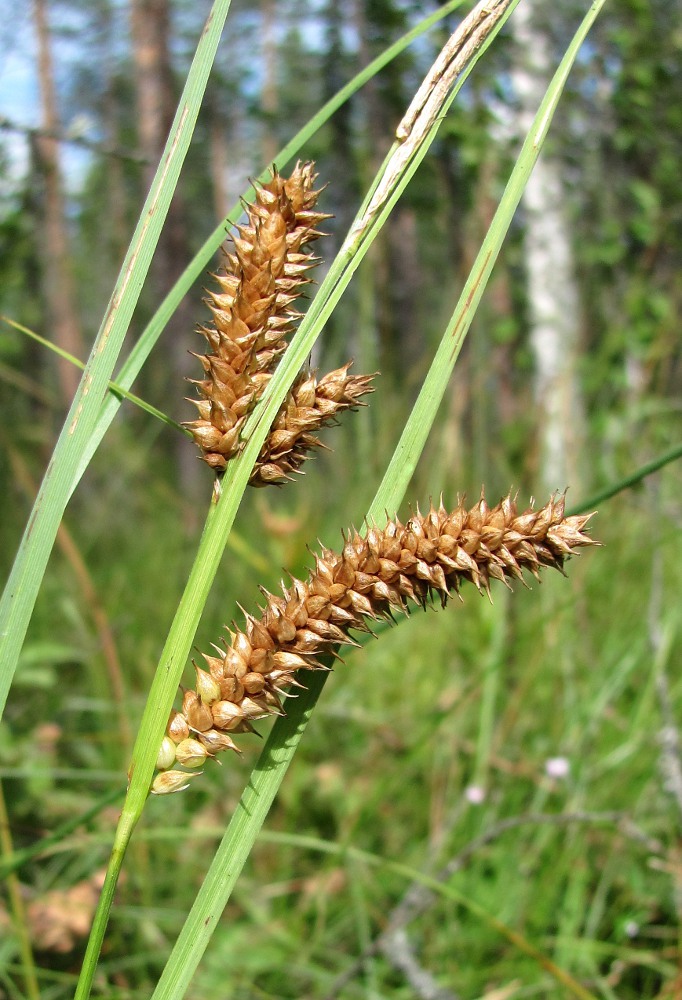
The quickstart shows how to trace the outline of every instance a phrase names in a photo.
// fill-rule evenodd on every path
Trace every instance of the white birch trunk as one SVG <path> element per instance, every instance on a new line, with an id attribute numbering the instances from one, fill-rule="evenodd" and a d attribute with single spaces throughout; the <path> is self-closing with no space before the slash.
<path id="1" fill-rule="evenodd" d="M 522 201 L 525 224 L 525 259 L 530 327 L 530 342 L 535 361 L 534 395 L 538 413 L 538 469 L 541 486 L 551 491 L 571 486 L 575 498 L 580 490 L 580 472 L 584 435 L 583 407 L 577 376 L 577 365 L 580 352 L 580 306 L 568 223 L 565 216 L 560 163 L 543 152 L 532 173 Z M 513 82 L 520 109 L 518 125 L 525 135 L 540 104 L 553 71 L 548 37 L 537 22 L 542 7 L 549 13 L 552 7 L 541 0 L 522 0 L 510 20 L 517 45 Z"/>

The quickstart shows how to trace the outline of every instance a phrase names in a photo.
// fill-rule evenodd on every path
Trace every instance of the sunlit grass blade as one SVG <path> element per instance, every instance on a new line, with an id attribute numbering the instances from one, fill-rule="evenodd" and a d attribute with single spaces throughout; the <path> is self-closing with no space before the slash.
<path id="1" fill-rule="evenodd" d="M 288 716 L 277 720 L 188 916 L 154 994 L 154 1000 L 180 1000 L 205 949 L 288 768 L 328 674 L 313 674 L 307 682 L 307 688 L 288 708 Z M 513 172 L 486 243 L 473 269 L 479 280 L 485 280 L 490 272 L 485 263 L 485 253 L 497 253 L 542 143 L 571 66 L 604 0 L 598 0 L 591 8 L 574 37 L 549 88 Z M 423 400 L 420 409 L 415 408 L 367 516 L 380 521 L 385 509 L 396 510 L 400 504 L 423 447 L 438 406 Z M 336 305 L 338 288 L 346 283 L 357 265 L 355 258 L 347 259 L 343 247 L 270 386 L 261 408 L 254 416 L 264 421 L 284 392 L 278 385 L 293 377 L 297 369 L 292 360 L 288 373 L 285 367 L 293 356 L 300 365 L 312 341 L 308 339 L 320 317 L 326 318 L 328 305 Z M 449 359 L 455 336 L 459 343 L 470 323 L 472 314 L 464 292 L 427 378 L 432 392 L 443 393 L 456 358 Z M 364 238 L 371 242 L 373 231 L 370 225 L 361 230 L 364 237 L 351 248 L 357 257 L 365 250 Z M 250 439 L 247 446 L 255 457 L 266 432 L 261 426 L 261 434 Z M 390 196 L 374 218 L 380 225 L 393 203 Z M 410 177 L 417 164 L 406 164 L 404 176 Z M 477 305 L 480 296 L 468 284 Z M 427 420 L 425 433 L 417 424 Z M 407 462 L 407 472 L 400 469 L 400 462 Z M 575 995 L 591 996 L 584 991 Z M 239 461 L 248 461 L 244 453 Z"/>
<path id="2" fill-rule="evenodd" d="M 393 511 L 396 505 L 395 496 L 404 496 L 429 435 L 464 341 L 533 168 L 539 156 L 569 74 L 581 45 L 606 0 L 595 0 L 571 42 L 548 88 L 518 157 L 488 231 L 485 237 L 420 392 L 368 514 L 369 521 L 381 519 L 385 510 Z"/>
<path id="3" fill-rule="evenodd" d="M 88 997 L 120 870 L 130 836 L 144 808 L 164 728 L 197 627 L 252 468 L 282 400 L 360 262 L 435 137 L 440 117 L 515 5 L 515 0 L 479 6 L 479 20 L 466 18 L 457 37 L 466 58 L 456 49 L 450 71 L 452 90 L 441 92 L 440 104 L 426 103 L 406 140 L 396 144 L 381 169 L 372 200 L 357 219 L 267 389 L 244 431 L 245 447 L 222 482 L 222 497 L 211 505 L 195 561 L 161 655 L 139 729 L 130 770 L 130 784 L 115 837 L 111 858 L 91 933 L 76 997 L 81 1000 Z M 478 44 L 471 48 L 469 25 Z"/>
<path id="4" fill-rule="evenodd" d="M 384 188 L 381 198 L 357 219 L 339 252 L 260 402 L 247 424 L 244 432 L 245 446 L 224 477 L 219 501 L 212 505 L 193 568 L 162 653 L 142 721 L 133 757 L 133 775 L 127 805 L 135 815 L 142 809 L 152 775 L 157 749 L 161 741 L 164 723 L 173 701 L 183 666 L 189 652 L 199 619 L 254 463 L 286 392 L 309 354 L 329 315 L 341 297 L 360 261 L 381 229 L 390 211 L 427 151 L 441 119 L 436 115 L 408 159 L 404 160 L 401 146 L 393 147 L 402 168 L 396 173 L 393 169 L 393 158 L 389 156 L 381 171 L 381 177 L 391 176 L 391 185 Z M 444 104 L 448 105 L 485 49 L 485 45 L 473 55 Z M 513 3 L 497 5 L 507 13 L 492 20 L 494 26 L 487 40 L 487 45 L 514 7 Z"/>
<path id="5" fill-rule="evenodd" d="M 185 428 L 162 411 L 138 396 L 130 392 L 116 382 L 109 379 L 108 390 L 120 401 L 125 399 L 143 411 L 190 438 L 192 434 Z M 48 349 L 58 356 L 82 370 L 86 367 L 84 362 L 41 335 L 22 324 L 4 315 L 0 315 L 0 320 Z"/>
<path id="6" fill-rule="evenodd" d="M 209 236 L 177 281 L 145 328 L 116 377 L 116 384 L 126 390 L 130 389 L 171 317 L 190 288 L 202 275 L 213 256 L 225 239 L 227 230 L 237 221 L 242 213 L 241 203 L 237 202 L 225 218 Z M 272 161 L 280 170 L 295 157 L 335 112 L 371 79 L 435 24 L 462 5 L 465 0 L 450 0 L 427 17 L 372 61 L 346 85 L 340 89 L 280 151 Z M 77 485 L 118 410 L 120 402 L 110 396 L 104 402 L 93 433 L 82 455 L 72 486 L 72 491 Z M 268 168 L 262 172 L 258 180 L 264 183 L 270 176 Z M 246 201 L 251 200 L 253 187 L 242 194 Z"/>
<path id="7" fill-rule="evenodd" d="M 506 4 L 497 4 L 495 14 L 490 16 L 486 7 L 482 41 L 468 57 L 449 95 L 443 95 L 439 110 L 426 109 L 424 118 L 415 129 L 411 145 L 397 143 L 383 165 L 372 197 L 350 232 L 245 431 L 246 446 L 223 483 L 222 497 L 209 517 L 193 572 L 163 652 L 142 722 L 134 755 L 133 778 L 117 835 L 117 845 L 125 843 L 143 807 L 166 717 L 171 705 L 184 660 L 189 650 L 201 610 L 252 467 L 282 399 L 363 257 L 433 141 L 444 111 L 515 5 L 513 1 Z M 177 958 L 165 973 L 160 995 L 180 996 L 207 942 L 214 924 L 205 910 L 199 928 L 191 916 L 178 943 Z M 262 821 L 272 800 L 269 794 L 262 794 L 248 809 L 251 825 L 257 820 L 263 805 Z M 222 877 L 216 890 L 218 901 L 232 880 Z M 323 682 L 316 676 L 309 687 L 310 696 Z M 305 709 L 306 698 L 302 697 L 297 704 L 296 716 Z M 190 948 L 193 957 L 190 968 L 185 961 L 185 948 Z M 279 774 L 278 785 L 288 760 L 272 770 Z M 229 870 L 237 872 L 241 866 L 231 857 Z"/>
<path id="8" fill-rule="evenodd" d="M 571 509 L 571 513 L 579 514 L 595 508 L 596 506 L 639 483 L 644 479 L 682 456 L 682 445 L 679 444 L 634 471 L 627 476 L 594 494 Z"/>
<path id="9" fill-rule="evenodd" d="M 56 445 L 33 509 L 0 604 L 0 714 L 3 709 L 57 530 L 72 490 L 77 468 L 94 431 L 103 401 L 108 392 L 108 384 L 134 309 L 151 262 L 192 135 L 231 0 L 215 0 L 198 45 L 164 152 L 77 392 Z"/>

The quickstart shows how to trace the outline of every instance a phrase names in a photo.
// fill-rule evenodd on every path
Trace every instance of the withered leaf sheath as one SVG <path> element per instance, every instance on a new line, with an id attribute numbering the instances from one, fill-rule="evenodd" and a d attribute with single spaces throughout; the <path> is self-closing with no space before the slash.
<path id="1" fill-rule="evenodd" d="M 371 526 L 364 536 L 353 530 L 340 553 L 324 548 L 306 582 L 294 578 L 279 596 L 263 591 L 266 603 L 257 617 L 246 614 L 245 630 L 230 631 L 229 645 L 204 657 L 208 670 L 196 667 L 197 689 L 184 692 L 182 711 L 171 714 L 159 766 L 169 768 L 169 743 L 176 745 L 176 761 L 193 768 L 223 749 L 238 749 L 230 736 L 250 729 L 253 721 L 282 711 L 280 694 L 299 683 L 294 676 L 299 669 L 325 669 L 319 658 L 350 642 L 351 629 L 368 630 L 368 621 L 390 617 L 393 611 L 406 611 L 410 601 L 422 606 L 436 596 L 444 606 L 463 581 L 470 581 L 479 591 L 488 592 L 491 580 L 523 580 L 523 569 L 539 579 L 539 570 L 546 565 L 561 570 L 567 557 L 579 547 L 597 544 L 583 531 L 591 515 L 564 516 L 564 496 L 552 496 L 545 507 L 519 512 L 511 495 L 491 509 L 483 496 L 468 512 L 461 503 L 450 513 L 441 505 L 424 515 L 418 512 L 405 523 L 389 522 L 383 530 Z M 173 791 L 166 769 L 154 781 L 154 792 Z"/>
<path id="2" fill-rule="evenodd" d="M 215 276 L 219 291 L 208 291 L 207 304 L 213 315 L 212 325 L 198 329 L 208 342 L 208 353 L 198 356 L 204 370 L 204 379 L 193 381 L 202 398 L 190 400 L 198 411 L 198 419 L 186 423 L 202 453 L 203 459 L 220 474 L 239 449 L 241 431 L 251 409 L 264 391 L 300 314 L 293 305 L 308 281 L 308 271 L 319 262 L 308 246 L 322 235 L 316 227 L 329 216 L 314 210 L 321 191 L 313 189 L 316 177 L 313 163 L 298 164 L 287 180 L 274 169 L 271 181 L 257 188 L 255 204 L 246 205 L 247 221 L 234 240 L 234 252 L 228 254 L 225 274 Z M 256 485 L 285 481 L 300 465 L 307 451 L 319 443 L 312 432 L 344 409 L 352 408 L 360 396 L 369 391 L 369 377 L 347 375 L 349 365 L 317 382 L 304 373 L 282 407 L 270 435 L 261 452 L 250 482 Z"/>

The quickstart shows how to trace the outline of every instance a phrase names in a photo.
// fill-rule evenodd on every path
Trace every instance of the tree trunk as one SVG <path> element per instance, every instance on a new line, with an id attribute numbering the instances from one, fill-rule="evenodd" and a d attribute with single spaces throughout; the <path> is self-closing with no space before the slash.
<path id="1" fill-rule="evenodd" d="M 169 52 L 170 17 L 167 0 L 131 0 L 131 29 L 135 70 L 138 138 L 139 146 L 147 161 L 145 168 L 146 188 L 150 186 L 167 137 L 174 113 L 173 84 Z"/>
<path id="2" fill-rule="evenodd" d="M 117 67 L 115 55 L 113 13 L 111 3 L 106 3 L 99 6 L 100 18 L 100 29 L 104 37 L 103 47 L 101 57 L 103 63 L 105 80 L 105 89 L 102 102 L 102 122 L 107 143 L 111 149 L 117 149 L 122 145 L 119 134 L 120 101 L 116 92 L 116 77 Z M 109 249 L 111 258 L 117 267 L 124 258 L 129 237 L 126 215 L 126 206 L 127 198 L 123 162 L 119 156 L 108 156 L 107 161 L 107 184 L 108 216 L 110 221 Z"/>
<path id="3" fill-rule="evenodd" d="M 145 173 L 146 189 L 150 186 L 173 120 L 176 104 L 170 50 L 170 16 L 168 0 L 132 0 L 131 23 L 135 67 L 139 146 L 146 160 Z M 167 347 L 165 355 L 170 364 L 170 371 L 158 372 L 153 387 L 167 397 L 159 400 L 163 410 L 176 414 L 179 408 L 176 404 L 184 396 L 185 378 L 196 373 L 187 352 L 193 347 L 194 321 L 189 299 L 185 298 L 170 321 L 163 335 Z M 151 278 L 157 305 L 166 295 L 190 259 L 185 207 L 179 189 L 171 202 L 166 222 L 151 268 Z M 183 437 L 179 439 L 176 455 L 179 476 L 185 496 L 191 499 L 197 492 L 201 483 L 198 461 L 191 445 Z M 196 505 L 189 503 L 188 512 Z"/>
<path id="4" fill-rule="evenodd" d="M 544 151 L 533 171 L 523 197 L 525 228 L 525 258 L 531 346 L 535 360 L 535 395 L 539 425 L 539 480 L 546 490 L 563 489 L 570 483 L 577 497 L 581 484 L 581 458 L 584 441 L 583 405 L 578 381 L 577 368 L 580 349 L 580 307 L 569 228 L 563 209 L 564 202 L 560 162 Z M 548 37 L 537 22 L 544 9 L 549 13 L 552 7 L 539 0 L 525 0 L 516 10 L 510 22 L 517 45 L 517 68 L 514 73 L 514 85 L 520 107 L 519 125 L 524 134 L 529 129 L 551 77 L 551 57 Z"/>
<path id="5" fill-rule="evenodd" d="M 47 318 L 47 335 L 60 347 L 79 358 L 83 356 L 83 343 L 75 302 L 75 292 L 65 215 L 65 210 L 58 142 L 41 134 L 35 140 L 37 163 L 43 186 L 44 249 L 43 260 L 44 290 Z M 38 69 L 43 128 L 49 132 L 56 132 L 59 128 L 46 6 L 46 0 L 34 0 L 34 21 L 38 45 Z M 68 361 L 59 359 L 57 366 L 61 394 L 66 405 L 70 405 L 80 380 L 80 371 Z"/>

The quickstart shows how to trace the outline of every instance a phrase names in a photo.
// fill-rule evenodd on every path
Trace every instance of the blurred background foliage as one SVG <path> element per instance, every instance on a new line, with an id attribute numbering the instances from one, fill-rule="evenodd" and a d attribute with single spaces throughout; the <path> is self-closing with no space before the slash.
<path id="1" fill-rule="evenodd" d="M 333 676 L 243 879 L 191 989 L 195 997 L 556 997 L 568 995 L 539 964 L 481 919 L 443 899 L 428 899 L 403 938 L 382 933 L 408 885 L 341 854 L 322 855 L 285 839 L 294 832 L 354 846 L 433 872 L 462 857 L 451 884 L 539 947 L 601 998 L 680 997 L 682 775 L 676 725 L 680 712 L 681 471 L 673 463 L 635 489 L 603 504 L 593 530 L 607 547 L 570 564 L 568 576 L 486 602 L 466 593 L 464 606 L 418 615 L 348 657 Z M 524 200 L 453 377 L 452 386 L 409 493 L 416 503 L 485 489 L 492 502 L 513 485 L 522 498 L 570 485 L 570 503 L 581 501 L 680 442 L 682 259 L 682 12 L 674 0 L 621 0 L 606 6 L 572 75 L 543 159 L 554 200 Z M 248 494 L 196 640 L 203 650 L 239 611 L 257 604 L 259 584 L 274 590 L 283 568 L 303 575 L 317 537 L 332 546 L 370 503 L 521 145 L 525 96 L 556 66 L 586 3 L 524 0 L 461 94 L 434 146 L 330 322 L 313 362 L 326 371 L 353 356 L 357 372 L 381 371 L 370 405 L 324 436 L 334 451 L 320 454 L 295 486 Z M 126 402 L 69 506 L 37 607 L 0 734 L 0 769 L 14 847 L 28 846 L 120 785 L 141 706 L 191 561 L 211 491 L 211 475 L 189 441 Z M 0 124 L 0 312 L 85 357 L 98 327 L 160 151 L 208 4 L 183 0 L 38 0 L 22 9 L 1 0 L 0 51 L 8 64 L 33 68 L 27 95 L 7 73 L 0 87 L 17 87 Z M 410 0 L 234 0 L 205 105 L 169 220 L 129 336 L 132 343 L 168 289 L 242 190 L 325 99 L 432 8 Z M 182 795 L 152 802 L 132 850 L 109 936 L 98 989 L 109 996 L 147 997 L 259 749 L 256 737 L 245 742 L 244 758 L 211 768 Z M 69 367 L 3 322 L 0 326 L 0 564 L 7 571 L 75 384 Z M 334 214 L 318 253 L 331 260 L 422 76 L 457 21 L 453 14 L 394 62 L 335 115 L 304 151 L 327 185 L 321 208 Z M 90 892 L 106 859 L 114 806 L 20 871 L 45 998 L 69 996 L 84 944 L 70 892 Z M 160 340 L 134 390 L 177 420 L 191 419 L 186 378 L 198 376 L 196 325 L 208 319 L 196 286 Z M 0 948 L 0 995 L 22 996 L 15 938 L 9 930 Z M 542 332 L 554 307 L 561 337 L 548 363 Z M 542 277 L 541 228 L 550 219 L 549 276 Z"/>

